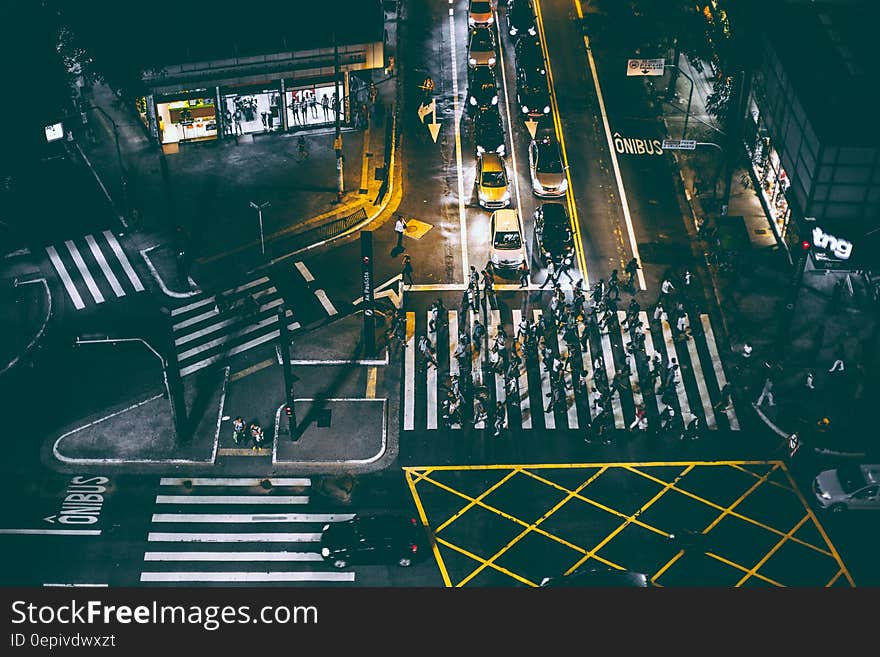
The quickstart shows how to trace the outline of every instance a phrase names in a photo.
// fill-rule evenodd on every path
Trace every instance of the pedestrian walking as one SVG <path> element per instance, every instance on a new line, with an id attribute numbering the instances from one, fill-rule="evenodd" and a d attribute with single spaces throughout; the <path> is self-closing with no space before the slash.
<path id="1" fill-rule="evenodd" d="M 753 349 L 749 342 L 744 342 L 742 349 L 742 357 L 744 361 L 748 362 L 752 355 Z"/>
<path id="2" fill-rule="evenodd" d="M 688 321 L 686 313 L 681 313 L 678 317 L 676 323 L 677 337 L 680 341 L 684 341 L 689 339 L 688 328 Z"/>
<path id="3" fill-rule="evenodd" d="M 676 383 L 675 377 L 679 369 L 679 365 L 676 358 L 673 357 L 669 362 L 663 380 L 663 388 L 669 388 L 671 385 Z"/>
<path id="4" fill-rule="evenodd" d="M 547 275 L 544 281 L 540 286 L 540 289 L 544 289 L 547 285 L 551 283 L 555 284 L 556 280 L 555 275 L 555 266 L 551 258 L 547 258 L 546 265 Z"/>
<path id="5" fill-rule="evenodd" d="M 634 284 L 636 273 L 640 268 L 637 259 L 634 257 L 627 263 L 624 270 L 627 275 L 626 287 L 630 289 L 634 289 Z"/>
<path id="6" fill-rule="evenodd" d="M 713 407 L 714 410 L 719 411 L 726 411 L 730 409 L 732 405 L 732 394 L 733 390 L 731 385 L 728 381 L 720 390 L 720 399 Z"/>
<path id="7" fill-rule="evenodd" d="M 842 347 L 838 347 L 837 354 L 833 363 L 831 367 L 828 371 L 830 373 L 838 372 L 838 371 L 842 372 L 845 371 L 844 355 Z"/>
<path id="8" fill-rule="evenodd" d="M 631 433 L 638 431 L 645 432 L 648 428 L 648 420 L 646 410 L 644 406 L 640 404 L 636 407 L 635 418 L 628 428 Z"/>
<path id="9" fill-rule="evenodd" d="M 619 290 L 618 269 L 613 269 L 607 283 L 608 287 L 608 293 L 609 297 L 615 301 L 619 301 L 620 295 Z"/>
<path id="10" fill-rule="evenodd" d="M 520 283 L 520 287 L 527 287 L 529 282 L 529 277 L 530 271 L 527 263 L 525 259 L 521 263 L 518 268 L 518 272 Z"/>
<path id="11" fill-rule="evenodd" d="M 571 261 L 567 258 L 563 258 L 558 265 L 557 270 L 556 276 L 557 280 L 561 279 L 561 275 L 565 274 L 571 284 L 576 279 L 570 274 Z"/>
<path id="12" fill-rule="evenodd" d="M 667 298 L 671 296 L 675 292 L 675 288 L 671 281 L 666 277 L 661 284 L 661 294 L 663 298 Z"/>
<path id="13" fill-rule="evenodd" d="M 490 304 L 490 301 L 494 300 L 495 296 L 494 289 L 494 276 L 484 269 L 480 274 L 483 287 L 483 300 L 486 304 Z"/>
<path id="14" fill-rule="evenodd" d="M 500 401 L 496 402 L 494 428 L 494 436 L 498 437 L 505 426 L 506 414 L 506 409 L 504 404 Z"/>
<path id="15" fill-rule="evenodd" d="M 438 297 L 432 305 L 431 308 L 431 320 L 429 323 L 429 331 L 433 333 L 437 333 L 437 326 L 447 326 L 447 318 L 446 309 L 441 298 Z"/>
<path id="16" fill-rule="evenodd" d="M 469 276 L 469 280 L 470 284 L 474 286 L 479 293 L 480 274 L 476 269 L 474 265 L 470 265 Z"/>
<path id="17" fill-rule="evenodd" d="M 766 400 L 769 406 L 775 406 L 775 402 L 774 395 L 772 391 L 773 387 L 773 382 L 771 378 L 766 377 L 761 392 L 755 403 L 755 406 L 760 407 L 764 402 Z"/>
<path id="18" fill-rule="evenodd" d="M 411 262 L 411 258 L 408 254 L 404 258 L 402 269 L 402 279 L 404 284 L 409 285 L 413 285 L 414 283 L 412 273 L 413 275 L 413 267 Z"/>
<path id="19" fill-rule="evenodd" d="M 685 428 L 685 430 L 679 439 L 698 440 L 702 435 L 704 423 L 700 416 L 694 416 Z"/>
<path id="20" fill-rule="evenodd" d="M 250 437 L 253 442 L 252 450 L 257 450 L 261 448 L 265 439 L 263 430 L 260 424 L 255 420 L 250 423 L 249 430 Z"/>
<path id="21" fill-rule="evenodd" d="M 475 318 L 472 333 L 472 342 L 478 354 L 480 353 L 483 340 L 486 334 L 486 330 L 479 320 Z"/>
<path id="22" fill-rule="evenodd" d="M 655 324 L 660 321 L 664 313 L 664 309 L 662 303 L 658 300 L 654 308 L 652 316 L 652 320 Z"/>
<path id="23" fill-rule="evenodd" d="M 601 303 L 605 296 L 605 282 L 603 278 L 599 278 L 593 288 L 591 295 L 592 300 L 594 305 L 597 306 Z"/>
<path id="24" fill-rule="evenodd" d="M 246 423 L 242 416 L 238 416 L 232 420 L 232 435 L 234 444 L 238 445 L 245 441 L 246 437 Z"/>
<path id="25" fill-rule="evenodd" d="M 812 371 L 808 371 L 806 375 L 805 387 L 810 390 L 815 390 L 814 381 L 814 375 Z"/>
<path id="26" fill-rule="evenodd" d="M 418 349 L 426 360 L 426 365 L 433 365 L 436 369 L 438 365 L 434 352 L 433 345 L 428 337 L 424 334 L 422 334 L 419 339 L 418 344 Z"/>
<path id="27" fill-rule="evenodd" d="M 479 297 L 478 292 L 473 283 L 471 283 L 465 292 L 465 299 L 466 303 L 475 313 L 479 311 Z"/>
<path id="28" fill-rule="evenodd" d="M 406 230 L 407 222 L 404 217 L 398 214 L 395 221 L 394 230 L 397 234 L 397 239 L 396 248 L 403 249 L 403 240 L 404 234 Z"/>

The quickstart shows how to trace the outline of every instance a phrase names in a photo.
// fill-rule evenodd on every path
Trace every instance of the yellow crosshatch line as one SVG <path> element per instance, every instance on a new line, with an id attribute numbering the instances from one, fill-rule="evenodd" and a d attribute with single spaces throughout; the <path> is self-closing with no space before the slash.
<path id="1" fill-rule="evenodd" d="M 631 524 L 664 536 L 665 532 L 638 519 L 641 514 L 669 491 L 673 490 L 719 511 L 719 515 L 703 532 L 708 532 L 727 516 L 734 517 L 777 535 L 780 540 L 752 567 L 743 566 L 710 551 L 705 555 L 744 573 L 736 587 L 753 577 L 777 587 L 786 585 L 759 573 L 760 569 L 786 541 L 792 541 L 834 559 L 840 568 L 825 586 L 832 586 L 843 575 L 852 587 L 856 585 L 838 553 L 782 461 L 678 461 L 673 462 L 653 461 L 630 463 L 539 464 L 513 465 L 502 464 L 474 465 L 411 466 L 402 468 L 422 522 L 427 528 L 431 529 L 426 512 L 417 488 L 419 483 L 430 484 L 465 500 L 466 504 L 433 529 L 434 540 L 432 548 L 445 585 L 449 587 L 463 587 L 487 567 L 529 586 L 538 586 L 527 578 L 494 562 L 531 532 L 559 543 L 581 554 L 581 558 L 565 572 L 569 574 L 591 558 L 615 569 L 625 567 L 594 554 Z M 522 526 L 523 530 L 487 560 L 437 535 L 475 506 Z M 591 549 L 576 545 L 541 528 L 541 524 L 572 499 L 578 499 L 622 519 L 622 523 Z M 614 468 L 622 468 L 663 486 L 661 490 L 632 514 L 623 513 L 589 498 L 581 492 L 603 474 Z M 553 489 L 565 493 L 564 497 L 533 523 L 525 521 L 486 503 L 484 499 L 512 479 L 517 474 L 522 474 Z M 807 514 L 787 533 L 733 510 L 764 483 L 786 491 L 795 492 Z M 727 508 L 682 488 L 680 482 L 697 467 L 731 467 L 758 480 Z M 448 472 L 487 471 L 506 471 L 503 477 L 475 497 L 431 477 L 435 473 Z M 454 585 L 439 549 L 441 545 L 467 557 L 479 565 Z M 542 470 L 570 470 L 574 469 L 596 470 L 582 483 L 573 490 L 537 473 Z M 814 545 L 793 535 L 809 520 L 817 528 L 828 549 Z M 641 470 L 651 467 L 682 467 L 683 471 L 670 482 Z M 654 584 L 684 554 L 682 549 L 650 578 Z M 775 471 L 782 471 L 791 486 L 769 479 Z M 763 475 L 753 472 L 748 466 L 771 466 Z"/>

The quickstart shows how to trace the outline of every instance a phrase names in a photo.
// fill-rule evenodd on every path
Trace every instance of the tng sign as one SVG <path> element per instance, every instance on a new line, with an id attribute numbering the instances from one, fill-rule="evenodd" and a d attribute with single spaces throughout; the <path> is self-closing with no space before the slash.
<path id="1" fill-rule="evenodd" d="M 845 260 L 849 259 L 852 253 L 853 246 L 852 242 L 835 237 L 825 232 L 819 227 L 814 227 L 812 233 L 812 239 L 814 247 L 830 251 L 835 257 L 841 260 Z"/>

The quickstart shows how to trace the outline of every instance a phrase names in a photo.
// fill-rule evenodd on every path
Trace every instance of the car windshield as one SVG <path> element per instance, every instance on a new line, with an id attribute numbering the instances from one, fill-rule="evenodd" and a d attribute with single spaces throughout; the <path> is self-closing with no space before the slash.
<path id="1" fill-rule="evenodd" d="M 837 472 L 841 487 L 845 493 L 850 494 L 868 484 L 859 465 L 847 465 L 837 469 Z"/>
<path id="2" fill-rule="evenodd" d="M 478 29 L 472 33 L 470 45 L 472 50 L 481 52 L 493 50 L 493 45 L 491 32 L 487 29 Z"/>
<path id="3" fill-rule="evenodd" d="M 503 171 L 487 171 L 482 173 L 482 185 L 485 187 L 502 187 L 506 185 L 506 177 Z"/>
<path id="4" fill-rule="evenodd" d="M 516 249 L 521 248 L 522 244 L 519 232 L 507 231 L 509 232 L 496 232 L 494 242 L 494 247 L 498 249 Z"/>
<path id="5" fill-rule="evenodd" d="M 537 170 L 543 173 L 549 173 L 553 174 L 562 173 L 563 170 L 562 163 L 559 157 L 559 151 L 550 144 L 539 144 L 537 159 Z"/>
<path id="6" fill-rule="evenodd" d="M 473 13 L 482 14 L 490 13 L 491 10 L 489 1 L 476 1 L 471 3 L 471 10 Z"/>

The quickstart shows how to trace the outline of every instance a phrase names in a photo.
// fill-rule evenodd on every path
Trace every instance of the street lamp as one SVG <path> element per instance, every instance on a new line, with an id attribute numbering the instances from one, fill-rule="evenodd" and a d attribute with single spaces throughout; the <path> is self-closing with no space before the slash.
<path id="1" fill-rule="evenodd" d="M 263 230 L 262 213 L 263 209 L 270 206 L 270 202 L 267 201 L 259 205 L 255 204 L 254 202 L 250 202 L 250 206 L 257 211 L 259 224 L 261 247 L 261 253 L 265 256 L 264 234 Z"/>
<path id="2" fill-rule="evenodd" d="M 663 68 L 673 68 L 677 69 L 679 73 L 687 78 L 690 84 L 687 107 L 685 113 L 684 125 L 682 135 L 682 139 L 686 139 L 686 135 L 694 87 L 694 80 L 676 64 L 665 64 Z"/>

